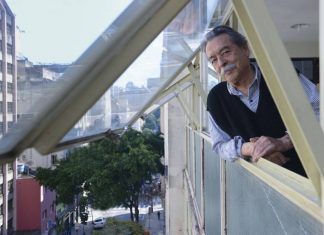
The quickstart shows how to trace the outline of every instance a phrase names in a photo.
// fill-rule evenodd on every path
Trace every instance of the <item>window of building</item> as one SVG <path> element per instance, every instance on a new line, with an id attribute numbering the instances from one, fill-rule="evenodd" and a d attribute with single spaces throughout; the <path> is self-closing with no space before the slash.
<path id="1" fill-rule="evenodd" d="M 7 33 L 10 34 L 12 33 L 12 26 L 8 24 L 7 25 Z"/>
<path id="2" fill-rule="evenodd" d="M 7 54 L 12 55 L 13 54 L 12 51 L 12 45 L 11 44 L 7 44 Z"/>
<path id="3" fill-rule="evenodd" d="M 57 154 L 52 154 L 51 157 L 51 161 L 52 165 L 55 165 L 57 162 Z"/>
<path id="4" fill-rule="evenodd" d="M 9 163 L 8 164 L 8 170 L 11 171 L 13 170 L 13 163 L 11 162 Z"/>
<path id="5" fill-rule="evenodd" d="M 13 180 L 9 180 L 11 181 L 8 181 L 8 189 L 9 193 L 12 193 L 13 191 Z"/>
<path id="6" fill-rule="evenodd" d="M 13 93 L 13 83 L 9 83 L 8 81 L 7 86 L 7 92 L 11 94 Z"/>
<path id="7" fill-rule="evenodd" d="M 8 229 L 7 234 L 12 234 L 13 230 L 13 218 L 12 218 L 8 220 Z"/>
<path id="8" fill-rule="evenodd" d="M 13 102 L 8 102 L 7 105 L 7 109 L 8 113 L 13 113 Z"/>
<path id="9" fill-rule="evenodd" d="M 11 63 L 7 63 L 7 73 L 9 74 L 13 74 L 13 65 Z"/>
<path id="10" fill-rule="evenodd" d="M 3 195 L 3 184 L 0 184 L 0 195 Z M 2 167 L 1 168 L 2 170 Z"/>
<path id="11" fill-rule="evenodd" d="M 13 210 L 13 199 L 9 199 L 11 200 L 8 200 L 8 211 Z"/>

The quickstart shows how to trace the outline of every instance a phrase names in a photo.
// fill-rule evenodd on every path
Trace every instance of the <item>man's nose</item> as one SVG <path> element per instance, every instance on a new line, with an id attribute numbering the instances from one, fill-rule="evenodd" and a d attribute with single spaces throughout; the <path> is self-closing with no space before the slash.
<path id="1" fill-rule="evenodd" d="M 217 61 L 217 66 L 219 69 L 220 71 L 221 69 L 221 68 L 225 66 L 227 64 L 226 61 L 227 60 L 225 60 L 221 57 L 219 57 Z"/>

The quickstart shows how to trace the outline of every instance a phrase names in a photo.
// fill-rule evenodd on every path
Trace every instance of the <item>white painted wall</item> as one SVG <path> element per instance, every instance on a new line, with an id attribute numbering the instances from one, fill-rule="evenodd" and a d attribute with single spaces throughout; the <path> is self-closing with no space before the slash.
<path id="1" fill-rule="evenodd" d="M 319 46 L 318 42 L 297 42 L 299 43 L 293 42 L 285 42 L 284 44 L 287 50 L 290 57 L 319 57 Z"/>

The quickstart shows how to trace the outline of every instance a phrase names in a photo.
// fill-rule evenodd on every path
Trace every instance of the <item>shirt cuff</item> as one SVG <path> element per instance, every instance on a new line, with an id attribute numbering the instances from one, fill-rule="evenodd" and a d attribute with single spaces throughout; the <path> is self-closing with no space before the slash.
<path id="1" fill-rule="evenodd" d="M 244 160 L 245 156 L 242 155 L 241 150 L 243 143 L 245 142 L 241 136 L 235 136 L 234 139 L 235 147 L 237 155 L 239 158 L 243 158 Z"/>

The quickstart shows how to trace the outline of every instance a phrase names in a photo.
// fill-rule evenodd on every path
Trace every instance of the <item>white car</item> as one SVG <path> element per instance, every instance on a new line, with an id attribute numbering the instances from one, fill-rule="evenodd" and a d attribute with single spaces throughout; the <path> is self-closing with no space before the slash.
<path id="1" fill-rule="evenodd" d="M 106 221 L 105 218 L 101 217 L 98 218 L 93 221 L 93 227 L 94 229 L 99 228 L 103 228 L 105 224 Z"/>

